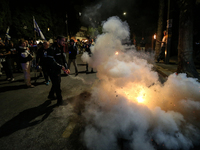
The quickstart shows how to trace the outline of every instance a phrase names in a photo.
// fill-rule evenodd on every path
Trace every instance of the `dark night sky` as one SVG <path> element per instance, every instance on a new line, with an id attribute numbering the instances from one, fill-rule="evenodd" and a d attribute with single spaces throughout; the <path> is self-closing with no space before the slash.
<path id="1" fill-rule="evenodd" d="M 98 23 L 102 23 L 100 22 L 106 20 L 110 17 L 113 16 L 118 16 L 121 20 L 126 21 L 127 21 L 129 25 L 132 32 L 139 32 L 137 33 L 142 35 L 141 36 L 145 34 L 151 34 L 155 32 L 157 28 L 158 10 L 158 4 L 159 6 L 158 0 L 150 0 L 152 1 L 146 0 L 110 0 L 112 1 L 104 0 L 93 0 L 92 4 L 85 7 L 84 7 L 82 12 L 83 16 L 81 21 L 88 24 L 89 25 L 94 26 Z M 123 12 L 126 12 L 126 16 L 123 15 Z M 152 33 L 147 33 L 145 32 L 150 32 L 152 31 Z M 147 30 L 151 30 L 151 31 L 147 31 Z"/>
<path id="2" fill-rule="evenodd" d="M 154 18 L 158 11 L 158 0 L 151 0 L 153 1 L 145 0 L 114 0 L 110 1 L 106 0 L 96 0 L 96 3 L 93 2 L 93 4 L 88 6 L 84 9 L 83 10 L 84 15 L 88 17 L 92 17 L 94 18 L 97 16 L 99 20 L 104 20 L 111 16 L 119 16 L 122 20 L 136 19 L 140 17 L 150 17 Z M 122 12 L 126 12 L 127 13 L 126 18 L 122 15 L 124 13 Z M 152 16 L 150 15 L 154 14 L 154 16 Z"/>
<path id="3" fill-rule="evenodd" d="M 67 11 L 69 17 L 73 13 L 70 8 L 75 8 L 77 12 L 81 12 L 83 14 L 80 18 L 82 24 L 85 25 L 96 27 L 101 24 L 101 22 L 106 20 L 112 16 L 118 16 L 122 21 L 127 21 L 130 27 L 131 32 L 137 32 L 141 36 L 149 34 L 150 35 L 156 32 L 157 28 L 159 2 L 159 0 L 79 0 L 73 1 L 75 0 L 56 1 L 42 0 L 28 1 L 24 2 L 23 0 L 10 0 L 10 3 L 15 7 L 27 6 L 27 8 L 32 7 L 37 8 L 39 4 L 41 6 L 45 5 L 50 8 L 51 12 L 58 13 L 65 15 Z M 166 21 L 167 12 L 167 8 L 165 9 L 165 14 L 164 18 Z M 123 15 L 123 12 L 126 12 L 126 16 Z M 167 0 L 163 0 L 166 2 L 166 6 L 167 7 Z M 166 22 L 163 27 L 166 27 Z"/>
<path id="4" fill-rule="evenodd" d="M 117 16 L 123 20 L 127 20 L 129 23 L 134 24 L 141 23 L 142 18 L 144 22 L 145 21 L 148 21 L 145 24 L 157 21 L 158 9 L 158 2 L 159 0 L 109 0 L 79 0 L 73 1 L 75 0 L 56 1 L 42 0 L 28 1 L 24 2 L 23 0 L 10 0 L 10 2 L 14 7 L 18 7 L 21 8 L 22 6 L 26 6 L 27 8 L 32 7 L 37 7 L 40 5 L 45 5 L 55 12 L 55 10 L 58 12 L 63 12 L 63 14 L 68 13 L 68 16 L 69 14 L 74 12 L 69 11 L 71 7 L 75 6 L 82 14 L 82 20 L 81 18 L 82 23 L 85 23 L 91 26 L 96 22 L 100 22 L 112 16 Z M 127 12 L 126 16 L 123 16 L 123 12 Z"/>
<path id="5" fill-rule="evenodd" d="M 112 16 L 117 16 L 123 20 L 126 20 L 131 23 L 134 24 L 138 22 L 142 19 L 148 23 L 145 23 L 145 24 L 157 21 L 158 9 L 158 1 L 160 0 L 79 0 L 73 1 L 75 0 L 55 1 L 43 0 L 29 1 L 25 2 L 21 0 L 16 1 L 14 0 L 9 0 L 12 1 L 16 5 L 20 6 L 21 5 L 25 5 L 28 7 L 37 7 L 37 5 L 45 5 L 49 6 L 52 11 L 56 10 L 59 12 L 63 11 L 63 13 L 67 12 L 70 16 L 71 11 L 69 11 L 69 7 L 73 7 L 73 4 L 82 14 L 82 22 L 92 26 L 93 25 L 95 21 L 100 22 Z M 123 16 L 123 12 L 127 12 L 126 16 Z M 88 21 L 89 17 L 91 19 Z"/>

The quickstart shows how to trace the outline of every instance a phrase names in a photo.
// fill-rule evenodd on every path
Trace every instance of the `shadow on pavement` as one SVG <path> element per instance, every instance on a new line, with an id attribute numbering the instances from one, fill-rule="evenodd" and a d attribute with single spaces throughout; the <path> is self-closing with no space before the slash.
<path id="1" fill-rule="evenodd" d="M 56 105 L 57 104 L 49 106 L 51 104 L 51 100 L 47 100 L 42 104 L 36 107 L 25 110 L 21 112 L 16 116 L 4 124 L 0 127 L 0 138 L 7 136 L 19 130 L 32 126 L 36 125 L 44 121 L 53 111 L 53 109 Z M 39 120 L 37 120 L 34 119 L 40 116 L 41 116 L 43 117 Z M 43 114 L 45 116 L 42 116 Z"/>
<path id="2" fill-rule="evenodd" d="M 87 72 L 85 71 L 80 71 L 77 73 L 81 74 L 85 74 Z"/>
<path id="3" fill-rule="evenodd" d="M 22 79 L 18 80 L 20 79 L 12 81 L 8 81 L 5 79 L 0 79 L 0 83 L 1 81 L 2 83 L 1 82 L 0 85 L 3 85 L 13 83 L 20 82 L 24 82 L 24 79 Z"/>
<path id="4" fill-rule="evenodd" d="M 34 86 L 45 85 L 45 82 L 43 81 L 41 82 L 34 82 L 32 83 Z"/>
<path id="5" fill-rule="evenodd" d="M 86 72 L 86 74 L 89 74 L 98 73 L 94 71 L 92 72 Z"/>
<path id="6" fill-rule="evenodd" d="M 86 64 L 77 64 L 77 66 L 86 66 Z"/>
<path id="7" fill-rule="evenodd" d="M 0 87 L 0 93 L 14 90 L 25 89 L 26 87 L 26 85 L 24 84 L 22 85 L 18 85 L 14 86 L 12 85 L 8 86 Z"/>
<path id="8" fill-rule="evenodd" d="M 24 79 L 19 79 L 21 80 L 16 80 L 12 82 L 6 81 L 0 84 L 1 85 L 3 85 L 3 87 L 0 87 L 0 93 L 8 91 L 17 90 L 22 89 L 26 89 L 27 88 L 25 84 L 24 82 L 24 84 L 20 85 L 11 85 L 11 83 L 22 82 L 23 83 L 24 81 Z M 39 82 L 35 80 L 34 81 L 33 83 L 33 78 L 31 82 L 34 86 L 43 85 L 46 83 L 44 81 L 40 82 Z"/>

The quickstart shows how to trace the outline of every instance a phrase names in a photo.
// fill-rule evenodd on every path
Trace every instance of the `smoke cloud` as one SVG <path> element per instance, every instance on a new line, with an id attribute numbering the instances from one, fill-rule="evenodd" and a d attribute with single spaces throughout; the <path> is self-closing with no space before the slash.
<path id="1" fill-rule="evenodd" d="M 120 139 L 130 147 L 126 149 L 156 150 L 159 146 L 161 148 L 177 150 L 179 149 L 188 150 L 198 144 L 200 139 L 199 123 L 200 101 L 200 85 L 195 78 L 187 78 L 185 74 L 173 74 L 168 77 L 167 81 L 163 84 L 160 83 L 157 72 L 153 71 L 153 65 L 149 62 L 153 62 L 153 54 L 148 54 L 137 51 L 133 48 L 126 51 L 126 47 L 121 44 L 121 41 L 129 37 L 129 27 L 127 23 L 122 21 L 117 17 L 112 17 L 103 23 L 103 34 L 98 36 L 94 46 L 91 47 L 92 57 L 89 57 L 87 53 L 82 54 L 82 60 L 97 70 L 97 76 L 99 79 L 93 87 L 91 99 L 87 102 L 84 114 L 87 124 L 83 135 L 85 144 L 89 150 L 114 150 L 119 149 L 120 144 Z"/>

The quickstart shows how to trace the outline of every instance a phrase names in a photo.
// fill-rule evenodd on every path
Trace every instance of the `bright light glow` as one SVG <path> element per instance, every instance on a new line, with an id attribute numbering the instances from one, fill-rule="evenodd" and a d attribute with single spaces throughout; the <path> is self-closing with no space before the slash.
<path id="1" fill-rule="evenodd" d="M 167 55 L 167 51 L 165 51 L 165 55 Z"/>
<path id="2" fill-rule="evenodd" d="M 149 91 L 145 91 L 148 90 L 143 87 L 144 86 L 138 85 L 134 85 L 131 83 L 122 88 L 117 90 L 117 93 L 120 94 L 124 95 L 128 99 L 131 101 L 145 104 L 146 106 L 148 103 L 148 97 L 146 96 L 148 92 Z"/>
<path id="3" fill-rule="evenodd" d="M 156 39 L 156 34 L 154 34 L 154 39 Z"/>
<path id="4" fill-rule="evenodd" d="M 138 102 L 140 103 L 144 102 L 144 100 L 142 96 L 138 96 L 137 99 Z"/>
<path id="5" fill-rule="evenodd" d="M 119 54 L 117 50 L 115 53 L 115 55 L 118 55 Z"/>
<path id="6" fill-rule="evenodd" d="M 123 15 L 126 15 L 126 12 L 124 12 Z"/>
<path id="7" fill-rule="evenodd" d="M 48 30 L 49 32 L 50 28 L 48 28 Z"/>
<path id="8" fill-rule="evenodd" d="M 82 42 L 87 42 L 89 40 L 85 39 L 82 39 Z"/>

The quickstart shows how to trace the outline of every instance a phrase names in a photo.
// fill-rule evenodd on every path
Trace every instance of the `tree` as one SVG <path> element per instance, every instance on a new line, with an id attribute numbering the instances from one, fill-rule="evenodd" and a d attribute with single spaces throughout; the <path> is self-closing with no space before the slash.
<path id="1" fill-rule="evenodd" d="M 37 0 L 33 2 L 28 0 L 25 4 L 23 0 L 13 1 L 15 0 L 1 0 L 0 3 L 0 9 L 1 7 L 0 16 L 0 34 L 5 34 L 6 32 L 7 27 L 10 26 L 10 34 L 12 38 L 23 38 L 28 39 L 32 38 L 33 39 L 35 37 L 33 25 L 33 17 L 34 15 L 35 19 L 44 35 L 46 39 L 53 38 L 51 37 L 56 36 L 60 34 L 62 35 L 66 35 L 66 14 L 68 14 L 68 24 L 69 32 L 73 35 L 75 35 L 80 28 L 80 23 L 78 13 L 75 9 L 74 7 L 77 1 L 73 1 L 67 2 L 67 6 L 64 2 L 62 6 L 60 3 L 56 3 L 53 1 L 41 1 Z M 51 30 L 46 30 L 49 28 Z"/>
<path id="2" fill-rule="evenodd" d="M 163 31 L 163 23 L 164 11 L 164 7 L 165 5 L 164 0 L 160 0 L 159 3 L 159 15 L 158 22 L 157 37 L 156 37 L 160 42 L 162 38 L 163 33 L 162 35 Z M 156 52 L 155 59 L 158 57 L 160 50 L 161 45 L 160 44 L 159 42 L 156 42 L 155 51 Z"/>
<path id="3" fill-rule="evenodd" d="M 177 73 L 185 73 L 188 75 L 186 76 L 194 77 L 200 79 L 199 76 L 199 75 L 194 64 L 193 55 L 193 9 L 195 4 L 195 0 L 179 0 L 178 3 L 180 9 L 179 24 L 179 34 L 178 53 L 178 62 Z"/>
<path id="4" fill-rule="evenodd" d="M 98 26 L 97 28 L 90 27 L 89 26 L 87 31 L 86 34 L 89 39 L 94 39 L 98 36 L 96 35 L 102 34 L 102 26 Z"/>
<path id="5" fill-rule="evenodd" d="M 11 14 L 9 6 L 9 1 L 5 0 L 1 0 L 0 3 L 0 11 L 1 9 L 0 14 L 0 33 L 2 37 L 2 39 L 3 39 L 6 33 L 6 31 L 9 25 L 10 27 L 11 23 Z"/>

